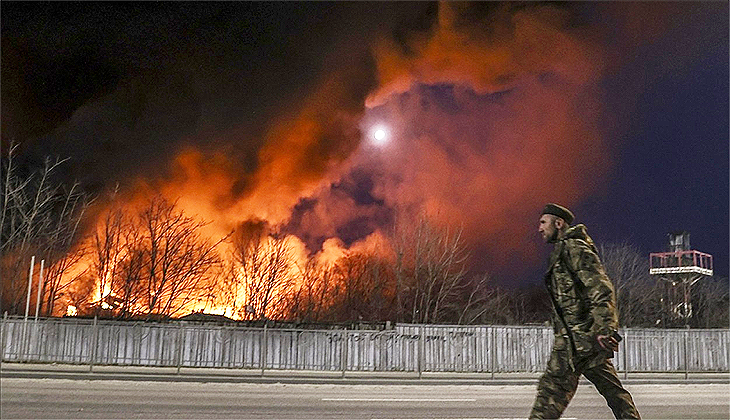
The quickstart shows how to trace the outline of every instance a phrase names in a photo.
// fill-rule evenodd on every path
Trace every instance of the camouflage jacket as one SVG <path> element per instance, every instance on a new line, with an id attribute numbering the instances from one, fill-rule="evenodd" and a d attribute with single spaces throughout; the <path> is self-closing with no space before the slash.
<path id="1" fill-rule="evenodd" d="M 614 355 L 612 351 L 602 349 L 595 338 L 599 335 L 610 335 L 618 330 L 618 320 L 613 286 L 605 272 L 592 239 L 587 235 L 585 225 L 579 224 L 568 229 L 555 245 L 550 257 L 550 264 L 544 279 L 551 298 L 553 308 L 552 319 L 555 331 L 556 349 L 567 348 L 572 366 L 575 358 L 583 360 L 590 358 L 601 360 Z"/>

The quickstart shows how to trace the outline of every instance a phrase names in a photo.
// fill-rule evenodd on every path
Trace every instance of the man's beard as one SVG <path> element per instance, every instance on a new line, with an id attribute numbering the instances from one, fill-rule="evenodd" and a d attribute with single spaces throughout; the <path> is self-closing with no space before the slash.
<path id="1" fill-rule="evenodd" d="M 553 232 L 546 240 L 547 243 L 556 243 L 558 240 L 558 229 L 556 228 L 554 228 Z"/>

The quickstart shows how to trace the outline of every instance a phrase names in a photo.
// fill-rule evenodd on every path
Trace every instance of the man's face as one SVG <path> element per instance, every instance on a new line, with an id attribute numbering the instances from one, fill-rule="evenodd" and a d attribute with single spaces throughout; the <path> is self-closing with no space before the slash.
<path id="1" fill-rule="evenodd" d="M 554 215 L 543 214 L 539 220 L 539 226 L 538 230 L 542 237 L 545 243 L 549 243 L 557 241 L 558 230 L 556 224 L 557 219 Z"/>

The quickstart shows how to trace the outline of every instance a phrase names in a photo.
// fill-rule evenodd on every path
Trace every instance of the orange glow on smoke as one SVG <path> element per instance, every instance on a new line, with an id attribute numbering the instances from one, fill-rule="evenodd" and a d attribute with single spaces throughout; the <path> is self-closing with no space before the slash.
<path id="1" fill-rule="evenodd" d="M 380 83 L 379 88 L 368 97 L 367 107 L 381 105 L 391 95 L 408 91 L 414 83 L 436 84 L 444 83 L 468 86 L 478 93 L 496 92 L 511 88 L 520 77 L 548 72 L 555 72 L 575 84 L 584 84 L 597 79 L 603 65 L 602 59 L 598 49 L 584 38 L 566 32 L 568 12 L 556 9 L 548 5 L 512 12 L 505 9 L 497 12 L 496 16 L 490 20 L 490 35 L 480 36 L 455 24 L 455 17 L 462 5 L 446 2 L 439 5 L 439 20 L 433 37 L 416 39 L 410 46 L 417 53 L 405 55 L 391 40 L 383 39 L 374 49 Z"/>
<path id="2" fill-rule="evenodd" d="M 603 51 L 583 35 L 569 28 L 567 12 L 545 4 L 514 11 L 504 7 L 489 23 L 489 31 L 457 24 L 460 3 L 440 3 L 438 25 L 430 34 L 411 40 L 408 54 L 394 42 L 383 38 L 373 48 L 378 84 L 370 87 L 364 100 L 352 101 L 351 71 L 333 67 L 311 91 L 305 100 L 278 116 L 258 144 L 256 170 L 247 168 L 222 151 L 209 153 L 190 147 L 180 151 L 169 165 L 169 177 L 140 180 L 118 199 L 118 206 L 140 210 L 157 191 L 190 216 L 210 222 L 202 231 L 215 242 L 247 220 L 265 220 L 271 227 L 286 222 L 300 199 L 313 196 L 338 180 L 356 164 L 368 164 L 371 157 L 358 155 L 358 124 L 369 108 L 384 107 L 395 122 L 416 121 L 420 134 L 402 134 L 389 140 L 388 155 L 380 163 L 384 174 L 373 188 L 373 195 L 397 212 L 400 219 L 413 220 L 424 212 L 440 224 L 463 227 L 466 239 L 494 257 L 494 263 L 506 263 L 517 256 L 521 263 L 533 261 L 540 241 L 534 240 L 536 215 L 547 200 L 571 206 L 598 189 L 612 159 L 606 139 L 601 138 L 597 126 L 604 107 L 592 84 L 600 79 L 605 67 Z M 326 266 L 357 250 L 387 254 L 389 249 L 387 237 L 378 230 L 348 248 L 335 236 L 337 221 L 346 219 L 348 209 L 336 208 L 336 204 L 319 203 L 316 223 L 333 233 L 320 250 L 308 250 L 298 237 L 288 236 L 295 267 L 305 267 L 310 252 L 315 251 L 318 263 Z M 453 85 L 459 114 L 423 109 L 414 85 Z M 235 316 L 230 306 L 194 302 L 189 309 Z M 233 129 L 223 134 L 232 148 L 249 140 Z M 479 102 L 472 96 L 507 93 L 496 100 Z M 110 293 L 97 283 L 95 303 Z M 225 257 L 231 250 L 225 242 L 220 251 Z M 235 299 L 245 303 L 246 296 L 240 293 Z"/>
<path id="3" fill-rule="evenodd" d="M 405 55 L 403 47 L 384 39 L 374 48 L 380 85 L 367 97 L 367 106 L 391 108 L 403 118 L 418 121 L 424 134 L 412 140 L 386 162 L 389 172 L 401 176 L 400 182 L 381 187 L 387 202 L 424 210 L 433 218 L 446 225 L 463 224 L 468 241 L 485 247 L 496 264 L 507 264 L 511 258 L 529 262 L 536 258 L 539 241 L 534 240 L 534 222 L 541 207 L 548 201 L 558 201 L 569 207 L 599 188 L 613 158 L 597 127 L 603 108 L 594 83 L 600 80 L 605 65 L 603 51 L 584 34 L 570 28 L 567 12 L 548 5 L 539 5 L 514 11 L 507 5 L 486 23 L 456 24 L 461 3 L 440 3 L 438 25 L 429 36 L 412 40 L 408 45 L 413 52 Z M 395 106 L 392 99 L 405 92 L 417 96 L 417 84 L 434 85 L 452 85 L 459 113 L 440 112 L 437 107 L 425 108 L 416 100 Z M 474 95 L 504 93 L 498 99 L 474 100 Z"/>

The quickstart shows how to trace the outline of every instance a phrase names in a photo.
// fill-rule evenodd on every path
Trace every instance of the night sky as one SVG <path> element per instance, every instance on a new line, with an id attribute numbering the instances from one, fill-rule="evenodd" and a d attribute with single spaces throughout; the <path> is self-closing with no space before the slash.
<path id="1" fill-rule="evenodd" d="M 536 284 L 548 250 L 537 236 L 537 218 L 544 202 L 557 202 L 570 207 L 597 243 L 630 243 L 647 253 L 665 250 L 668 232 L 689 230 L 693 249 L 713 254 L 717 276 L 728 276 L 728 158 L 728 2 L 476 3 L 364 2 L 296 3 L 206 2 L 142 3 L 2 2 L 2 147 L 19 142 L 21 163 L 30 169 L 48 155 L 71 158 L 65 167 L 67 180 L 79 180 L 90 193 L 100 195 L 118 183 L 129 204 L 150 191 L 160 191 L 223 232 L 248 219 L 262 219 L 299 238 L 311 253 L 376 244 L 397 220 L 413 220 L 423 214 L 438 222 L 464 228 L 473 270 L 492 272 L 501 284 Z M 384 127 L 388 138 L 381 144 L 372 140 L 375 128 Z"/>

